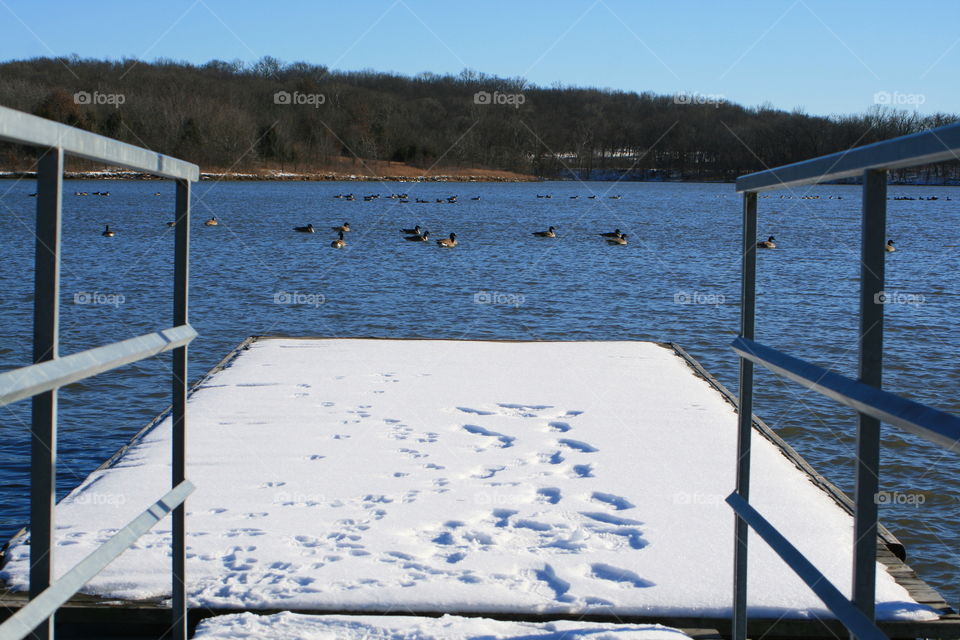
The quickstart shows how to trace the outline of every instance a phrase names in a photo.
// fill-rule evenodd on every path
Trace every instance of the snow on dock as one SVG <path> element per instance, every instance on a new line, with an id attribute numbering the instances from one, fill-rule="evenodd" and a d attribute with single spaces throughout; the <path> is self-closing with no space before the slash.
<path id="1" fill-rule="evenodd" d="M 432 618 L 405 616 L 312 616 L 286 612 L 265 617 L 249 613 L 216 616 L 201 623 L 193 637 L 197 640 L 232 640 L 269 638 L 273 640 L 360 640 L 412 638 L 418 640 L 487 640 L 512 638 L 518 640 L 575 640 L 579 639 L 606 640 L 692 640 L 679 630 L 657 625 L 609 624 L 568 621 L 541 623 L 502 621 L 479 618 L 468 618 L 446 615 L 440 618 Z"/>
<path id="2" fill-rule="evenodd" d="M 257 340 L 199 386 L 188 401 L 188 477 L 199 487 L 187 503 L 189 604 L 216 609 L 395 612 L 612 613 L 619 615 L 726 617 L 731 609 L 733 513 L 722 500 L 734 488 L 736 416 L 728 401 L 669 347 L 641 342 L 490 342 L 272 338 Z M 166 490 L 169 481 L 170 421 L 166 418 L 107 468 L 94 473 L 57 506 L 57 573 L 61 575 Z M 765 438 L 754 437 L 752 503 L 838 586 L 850 583 L 852 518 Z M 87 585 L 85 592 L 127 601 L 169 597 L 169 520 L 165 520 Z M 749 602 L 752 616 L 832 617 L 819 600 L 758 538 L 751 545 Z M 916 602 L 880 565 L 877 580 L 878 619 L 932 620 L 935 611 Z M 11 588 L 26 589 L 30 551 L 22 537 L 13 543 L 2 576 Z"/>

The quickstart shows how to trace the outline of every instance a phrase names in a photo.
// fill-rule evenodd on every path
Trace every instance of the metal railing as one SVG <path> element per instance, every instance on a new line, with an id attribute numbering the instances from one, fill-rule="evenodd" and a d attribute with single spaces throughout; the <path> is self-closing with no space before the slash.
<path id="1" fill-rule="evenodd" d="M 747 635 L 747 536 L 749 525 L 821 599 L 855 638 L 879 640 L 886 637 L 874 623 L 878 510 L 880 426 L 881 421 L 923 437 L 951 451 L 960 443 L 960 418 L 882 390 L 883 306 L 881 299 L 885 281 L 887 170 L 960 158 L 960 124 L 955 124 L 744 176 L 737 180 L 736 190 L 743 193 L 741 320 L 740 336 L 731 345 L 740 358 L 736 489 L 726 500 L 735 512 L 733 640 L 744 640 Z M 863 178 L 859 312 L 859 379 L 851 379 L 785 354 L 754 341 L 756 302 L 757 198 L 758 192 L 819 183 L 859 175 Z M 858 411 L 852 583 L 852 603 L 749 504 L 754 362 Z"/>
<path id="2" fill-rule="evenodd" d="M 185 441 L 187 378 L 187 345 L 197 334 L 188 321 L 190 184 L 200 177 L 196 165 L 85 131 L 0 106 L 0 140 L 41 148 L 37 174 L 37 192 L 33 364 L 0 374 L 0 406 L 32 397 L 31 438 L 30 601 L 0 626 L 0 640 L 23 638 L 49 639 L 54 635 L 54 613 L 91 579 L 168 513 L 172 513 L 172 609 L 171 638 L 187 639 L 185 583 L 185 500 L 195 487 L 185 477 Z M 58 355 L 62 192 L 65 155 L 80 157 L 113 166 L 124 167 L 176 181 L 173 318 L 174 327 L 62 357 Z M 56 479 L 57 392 L 61 386 L 167 351 L 173 351 L 172 386 L 172 489 L 59 579 L 54 582 L 53 567 Z"/>

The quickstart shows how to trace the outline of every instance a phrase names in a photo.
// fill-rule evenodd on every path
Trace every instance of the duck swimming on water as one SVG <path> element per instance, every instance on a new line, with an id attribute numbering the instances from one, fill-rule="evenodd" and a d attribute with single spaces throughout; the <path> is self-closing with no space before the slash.
<path id="1" fill-rule="evenodd" d="M 446 248 L 452 248 L 457 246 L 456 233 L 451 233 L 448 238 L 442 238 L 436 241 L 438 246 Z"/>
<path id="2" fill-rule="evenodd" d="M 315 230 L 312 224 L 308 223 L 308 225 L 304 226 L 300 226 L 294 227 L 294 231 L 305 233 L 314 233 Z"/>

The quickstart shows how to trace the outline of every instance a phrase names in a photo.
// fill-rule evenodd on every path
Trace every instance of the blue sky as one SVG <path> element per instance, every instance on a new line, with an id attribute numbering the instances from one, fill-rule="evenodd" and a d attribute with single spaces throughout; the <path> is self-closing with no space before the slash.
<path id="1" fill-rule="evenodd" d="M 539 85 L 591 86 L 669 94 L 680 92 L 718 96 L 750 106 L 766 103 L 788 110 L 796 108 L 818 114 L 863 112 L 879 101 L 924 113 L 960 111 L 960 30 L 960 1 L 936 0 L 913 4 L 883 0 L 864 2 L 813 0 L 720 1 L 538 0 L 347 0 L 304 2 L 259 2 L 207 0 L 166 0 L 162 3 L 0 0 L 0 60 L 75 53 L 82 57 L 155 59 L 161 57 L 200 63 L 212 59 L 253 61 L 267 54 L 286 62 L 302 60 L 348 70 L 367 69 L 413 74 L 421 72 L 457 73 L 466 67 L 503 77 L 522 77 Z"/>

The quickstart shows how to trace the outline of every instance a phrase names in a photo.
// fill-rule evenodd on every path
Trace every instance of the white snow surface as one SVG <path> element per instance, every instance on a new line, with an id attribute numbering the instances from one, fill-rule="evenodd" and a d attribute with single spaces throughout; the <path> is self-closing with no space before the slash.
<path id="1" fill-rule="evenodd" d="M 198 640 L 240 640 L 269 638 L 273 640 L 509 640 L 575 640 L 579 639 L 602 640 L 689 640 L 689 636 L 678 630 L 659 625 L 605 624 L 565 621 L 546 623 L 513 622 L 446 615 L 440 618 L 430 618 L 406 616 L 317 616 L 284 612 L 279 614 L 260 616 L 249 613 L 215 616 L 201 622 L 194 637 Z"/>
<path id="2" fill-rule="evenodd" d="M 669 348 L 644 342 L 494 342 L 276 338 L 258 340 L 191 394 L 188 409 L 188 476 L 198 487 L 187 503 L 189 593 L 191 606 L 318 611 L 554 612 L 728 616 L 731 609 L 733 513 L 722 499 L 734 489 L 736 414 L 725 399 Z M 92 474 L 57 506 L 55 572 L 63 574 L 170 488 L 170 419 L 161 422 L 109 468 Z M 849 593 L 853 520 L 766 439 L 753 435 L 751 502 L 835 584 Z M 169 597 L 170 518 L 164 519 L 83 589 L 110 598 L 143 599 Z M 758 537 L 751 536 L 749 603 L 752 616 L 831 616 L 822 603 Z M 878 565 L 878 619 L 934 619 L 937 614 L 916 602 Z M 16 590 L 28 588 L 29 547 L 19 538 L 0 577 Z"/>

